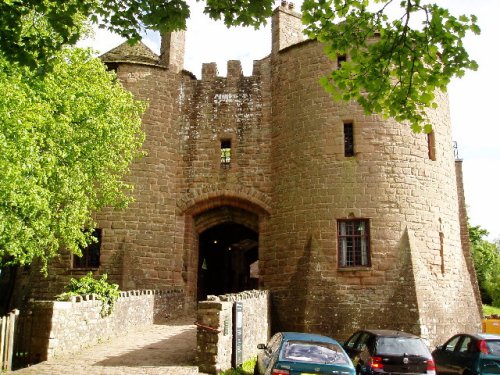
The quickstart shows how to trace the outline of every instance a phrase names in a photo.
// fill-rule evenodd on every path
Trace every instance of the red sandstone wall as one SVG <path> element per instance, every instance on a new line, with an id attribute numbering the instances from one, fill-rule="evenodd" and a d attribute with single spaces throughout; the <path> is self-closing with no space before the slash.
<path id="1" fill-rule="evenodd" d="M 277 329 L 295 329 L 325 333 L 344 339 L 352 330 L 362 327 L 402 329 L 434 338 L 468 327 L 476 327 L 478 322 L 470 279 L 462 277 L 467 271 L 461 248 L 458 221 L 458 204 L 450 127 L 446 97 L 442 97 L 440 111 L 430 114 L 436 133 L 436 161 L 429 160 L 426 135 L 412 133 L 409 127 L 377 116 L 366 116 L 356 103 L 335 103 L 320 86 L 317 80 L 335 66 L 322 55 L 322 46 L 315 42 L 306 42 L 281 51 L 272 62 L 273 143 L 272 148 L 273 176 L 273 214 L 270 218 L 268 252 L 262 255 L 263 287 L 272 291 Z M 371 245 L 371 268 L 338 269 L 336 219 L 363 218 L 370 219 Z M 343 144 L 343 121 L 354 122 L 355 157 L 345 158 Z M 458 312 L 464 307 L 473 311 L 468 317 Z M 444 250 L 441 256 L 440 231 L 444 234 Z"/>

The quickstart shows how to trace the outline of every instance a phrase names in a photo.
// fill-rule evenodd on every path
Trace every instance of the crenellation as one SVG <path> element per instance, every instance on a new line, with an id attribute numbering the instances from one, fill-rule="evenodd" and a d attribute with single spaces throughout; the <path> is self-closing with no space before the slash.
<path id="1" fill-rule="evenodd" d="M 365 325 L 408 330 L 435 342 L 454 331 L 479 328 L 480 313 L 478 291 L 467 241 L 466 215 L 460 164 L 454 160 L 447 97 L 439 94 L 440 107 L 428 113 L 435 130 L 436 160 L 430 160 L 426 136 L 414 134 L 407 125 L 376 115 L 366 115 L 357 103 L 334 102 L 317 81 L 330 71 L 332 65 L 319 41 L 302 42 L 300 16 L 286 1 L 273 12 L 271 55 L 254 62 L 252 76 L 244 77 L 239 60 L 228 61 L 228 77 L 219 77 L 216 63 L 203 63 L 201 80 L 172 66 L 163 51 L 158 66 L 151 63 L 153 56 L 142 46 L 147 56 L 133 61 L 114 60 L 119 80 L 139 99 L 149 100 L 149 107 L 143 118 L 146 156 L 133 164 L 127 181 L 135 186 L 133 203 L 125 210 L 106 209 L 95 217 L 103 231 L 100 264 L 95 273 L 106 273 L 131 297 L 136 289 L 182 289 L 186 305 L 193 309 L 202 296 L 210 266 L 204 268 L 203 235 L 217 226 L 230 226 L 221 236 L 229 236 L 238 225 L 256 234 L 249 243 L 257 242 L 258 276 L 251 288 L 268 289 L 273 308 L 273 330 L 296 330 L 318 332 L 344 339 L 353 330 Z M 367 220 L 369 227 L 369 265 L 342 267 L 338 223 L 342 220 Z M 50 264 L 49 277 L 33 284 L 32 295 L 47 297 L 60 293 L 69 277 L 83 275 L 87 270 L 71 269 L 71 255 L 65 254 Z M 232 275 L 242 264 L 228 254 L 228 267 L 216 275 L 230 292 Z M 347 121 L 353 124 L 354 156 L 346 156 L 344 125 Z M 170 59 L 184 47 L 165 37 L 163 50 L 171 52 Z M 229 152 L 229 160 L 221 158 L 223 147 Z M 116 60 L 116 52 L 103 55 Z M 288 314 L 290 305 L 294 305 L 294 314 Z M 439 236 L 442 231 L 443 255 Z"/>
<path id="2" fill-rule="evenodd" d="M 214 80 L 218 75 L 217 64 L 215 63 L 203 63 L 202 66 L 202 80 L 205 81 Z"/>

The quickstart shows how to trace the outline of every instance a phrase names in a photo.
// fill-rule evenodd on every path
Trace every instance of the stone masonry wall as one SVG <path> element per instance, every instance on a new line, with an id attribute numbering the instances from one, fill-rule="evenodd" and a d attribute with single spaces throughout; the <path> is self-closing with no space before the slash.
<path id="1" fill-rule="evenodd" d="M 35 301 L 30 304 L 27 315 L 23 317 L 25 324 L 31 324 L 31 341 L 30 350 L 31 362 L 35 363 L 61 355 L 73 353 L 83 348 L 125 333 L 130 330 L 135 330 L 145 325 L 163 321 L 180 316 L 184 314 L 184 294 L 182 290 L 172 290 L 160 291 L 144 290 L 136 291 L 122 292 L 111 314 L 102 318 L 100 314 L 102 302 L 91 296 L 75 297 L 70 301 Z"/>
<path id="2" fill-rule="evenodd" d="M 212 374 L 231 368 L 231 362 L 233 354 L 234 326 L 233 311 L 235 302 L 241 302 L 243 306 L 243 328 L 242 326 L 243 336 L 242 358 L 243 362 L 257 356 L 257 343 L 267 343 L 270 336 L 270 297 L 268 291 L 257 291 L 253 290 L 235 294 L 222 295 L 217 297 L 213 296 L 210 300 L 199 302 L 197 320 L 198 327 L 197 334 L 197 360 L 200 371 Z"/>
<path id="3" fill-rule="evenodd" d="M 468 275 L 460 240 L 458 202 L 450 123 L 446 95 L 438 96 L 440 108 L 430 114 L 436 141 L 436 160 L 430 159 L 426 134 L 413 134 L 409 126 L 375 115 L 367 116 L 357 103 L 334 102 L 317 80 L 337 66 L 323 55 L 323 46 L 314 40 L 287 47 L 272 58 L 273 145 L 271 150 L 273 170 L 273 212 L 269 221 L 268 251 L 260 255 L 261 287 L 272 290 L 273 315 L 277 330 L 295 330 L 323 333 L 343 340 L 357 328 L 388 328 L 406 330 L 437 341 L 450 332 L 478 326 L 479 322 L 471 279 L 459 275 Z M 367 267 L 339 268 L 337 219 L 369 219 L 371 264 Z M 355 156 L 344 156 L 344 122 L 353 123 Z M 464 307 L 472 314 L 465 316 L 460 312 Z M 293 314 L 288 310 L 293 300 Z"/>

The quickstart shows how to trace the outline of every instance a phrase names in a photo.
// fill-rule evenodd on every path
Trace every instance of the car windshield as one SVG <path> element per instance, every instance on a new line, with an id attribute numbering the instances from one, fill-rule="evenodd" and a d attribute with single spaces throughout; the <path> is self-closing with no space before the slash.
<path id="1" fill-rule="evenodd" d="M 291 340 L 286 342 L 283 348 L 283 359 L 286 360 L 298 362 L 303 362 L 347 364 L 348 363 L 348 359 L 339 345 L 331 343 L 302 341 Z"/>
<path id="2" fill-rule="evenodd" d="M 500 340 L 487 340 L 487 344 L 490 353 L 496 355 L 500 355 Z"/>
<path id="3" fill-rule="evenodd" d="M 376 352 L 377 354 L 394 355 L 415 355 L 427 357 L 429 356 L 429 352 L 423 341 L 418 338 L 400 337 L 380 337 L 377 341 Z"/>

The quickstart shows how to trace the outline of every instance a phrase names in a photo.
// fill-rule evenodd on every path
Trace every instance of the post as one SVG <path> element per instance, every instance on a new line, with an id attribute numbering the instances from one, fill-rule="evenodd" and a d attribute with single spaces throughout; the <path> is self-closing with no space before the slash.
<path id="1" fill-rule="evenodd" d="M 239 367 L 243 362 L 243 350 L 242 352 L 243 346 L 243 303 L 238 301 L 234 303 L 234 333 L 233 337 L 234 341 L 233 352 L 233 367 Z"/>

